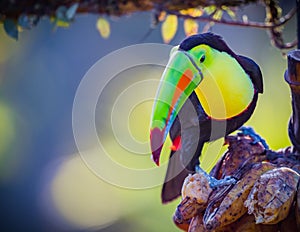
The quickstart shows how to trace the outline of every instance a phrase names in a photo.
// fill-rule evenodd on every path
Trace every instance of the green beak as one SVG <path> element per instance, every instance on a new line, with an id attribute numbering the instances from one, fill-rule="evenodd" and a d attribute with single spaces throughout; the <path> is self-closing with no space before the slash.
<path id="1" fill-rule="evenodd" d="M 171 127 L 178 113 L 185 102 L 193 91 L 199 84 L 203 78 L 202 72 L 197 65 L 197 59 L 187 52 L 182 50 L 171 50 L 170 59 L 163 73 L 156 96 L 153 108 L 150 133 L 150 141 L 153 161 L 158 165 L 161 151 L 164 143 Z"/>

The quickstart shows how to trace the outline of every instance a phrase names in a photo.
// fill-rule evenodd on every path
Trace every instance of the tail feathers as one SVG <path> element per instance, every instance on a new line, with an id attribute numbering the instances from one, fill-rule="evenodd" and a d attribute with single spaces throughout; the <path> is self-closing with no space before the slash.
<path id="1" fill-rule="evenodd" d="M 186 177 L 190 174 L 195 173 L 192 171 L 190 171 L 185 168 L 180 160 L 180 156 L 179 152 L 172 152 L 169 162 L 167 172 L 165 179 L 162 190 L 162 195 L 161 195 L 163 203 L 167 203 L 175 199 L 181 195 L 181 189 L 184 181 Z"/>

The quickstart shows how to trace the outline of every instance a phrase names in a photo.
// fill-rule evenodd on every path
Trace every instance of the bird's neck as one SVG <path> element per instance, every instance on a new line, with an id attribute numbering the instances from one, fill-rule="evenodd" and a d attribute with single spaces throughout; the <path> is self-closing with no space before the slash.
<path id="1" fill-rule="evenodd" d="M 254 90 L 253 84 L 249 76 L 235 59 L 231 56 L 224 52 L 219 52 L 214 58 L 214 62 L 203 69 L 204 78 L 200 84 L 195 90 L 195 91 L 206 114 L 212 118 L 222 120 L 234 117 L 244 112 L 253 100 Z"/>

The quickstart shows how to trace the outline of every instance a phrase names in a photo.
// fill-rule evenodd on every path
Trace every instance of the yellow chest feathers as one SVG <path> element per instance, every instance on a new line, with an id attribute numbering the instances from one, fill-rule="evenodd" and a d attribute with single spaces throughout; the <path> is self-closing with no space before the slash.
<path id="1" fill-rule="evenodd" d="M 206 61 L 199 65 L 203 73 L 203 80 L 195 90 L 195 91 L 206 114 L 212 118 L 217 119 L 226 119 L 231 118 L 240 114 L 245 110 L 253 100 L 254 92 L 253 84 L 249 76 L 235 59 L 225 52 L 220 52 L 210 48 L 209 54 L 206 58 Z M 208 46 L 205 45 L 201 45 L 204 49 Z"/>

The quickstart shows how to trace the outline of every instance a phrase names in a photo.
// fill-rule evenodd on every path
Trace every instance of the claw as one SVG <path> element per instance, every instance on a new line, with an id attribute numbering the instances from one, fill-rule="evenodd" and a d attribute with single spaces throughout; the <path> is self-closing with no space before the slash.
<path id="1" fill-rule="evenodd" d="M 204 171 L 200 166 L 197 166 L 196 165 L 195 170 L 197 173 L 201 173 L 205 175 L 209 182 L 209 184 L 212 189 L 217 189 L 215 188 L 222 187 L 228 185 L 234 184 L 238 181 L 233 177 L 229 176 L 227 176 L 223 179 L 221 179 L 219 180 L 211 176 Z"/>
<path id="2" fill-rule="evenodd" d="M 250 136 L 253 140 L 252 144 L 257 144 L 259 142 L 263 145 L 266 150 L 269 150 L 269 147 L 264 139 L 254 131 L 255 130 L 251 127 L 250 127 L 243 126 L 239 128 L 239 132 L 240 131 L 242 132 L 237 134 L 240 135 L 246 135 Z"/>

